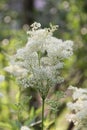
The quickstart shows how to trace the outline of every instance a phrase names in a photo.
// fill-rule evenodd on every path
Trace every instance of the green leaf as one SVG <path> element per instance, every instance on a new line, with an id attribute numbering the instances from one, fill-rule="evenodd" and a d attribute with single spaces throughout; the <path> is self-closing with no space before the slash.
<path id="1" fill-rule="evenodd" d="M 7 128 L 5 129 L 7 130 L 7 129 L 12 130 L 12 126 L 9 124 L 5 122 L 0 122 L 0 128 Z"/>

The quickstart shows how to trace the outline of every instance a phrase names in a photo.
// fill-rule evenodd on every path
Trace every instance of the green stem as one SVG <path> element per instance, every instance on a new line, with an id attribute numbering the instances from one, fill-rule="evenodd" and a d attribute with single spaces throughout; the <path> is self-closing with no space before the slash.
<path id="1" fill-rule="evenodd" d="M 45 99 L 43 97 L 42 102 L 42 130 L 44 130 L 44 109 Z"/>
<path id="2" fill-rule="evenodd" d="M 19 85 L 19 95 L 18 108 L 18 120 L 20 123 L 21 119 L 20 114 L 21 116 L 20 108 L 21 96 L 21 87 Z"/>
<path id="3" fill-rule="evenodd" d="M 56 121 L 57 117 L 56 114 L 58 113 L 55 113 L 55 130 L 57 130 L 56 127 Z"/>

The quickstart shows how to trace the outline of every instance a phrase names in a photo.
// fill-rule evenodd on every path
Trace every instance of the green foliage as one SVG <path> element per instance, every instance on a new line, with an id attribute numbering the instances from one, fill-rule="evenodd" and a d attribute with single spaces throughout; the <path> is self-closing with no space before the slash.
<path id="1" fill-rule="evenodd" d="M 47 99 L 46 102 L 50 107 L 50 109 L 56 116 L 57 114 L 57 113 L 63 104 L 61 101 L 62 100 L 60 99 L 64 97 L 64 93 L 61 91 L 57 91 L 53 98 L 51 99 Z"/>

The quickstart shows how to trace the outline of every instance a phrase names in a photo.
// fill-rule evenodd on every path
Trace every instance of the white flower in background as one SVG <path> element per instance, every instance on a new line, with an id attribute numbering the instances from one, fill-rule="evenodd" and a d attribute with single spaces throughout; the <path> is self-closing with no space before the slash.
<path id="1" fill-rule="evenodd" d="M 74 123 L 76 127 L 75 126 L 76 130 L 82 130 L 82 128 L 87 128 L 87 89 L 78 88 L 71 86 L 70 85 L 69 89 L 73 90 L 73 94 L 72 97 L 74 102 L 71 102 L 67 103 L 67 107 L 73 112 L 75 113 L 72 113 L 67 116 L 68 120 L 73 122 Z"/>
<path id="2" fill-rule="evenodd" d="M 2 98 L 4 96 L 3 93 L 0 92 L 0 98 Z"/>
<path id="3" fill-rule="evenodd" d="M 5 79 L 6 78 L 2 75 L 0 75 L 0 83 L 2 83 Z M 0 92 L 0 98 L 2 98 L 4 96 L 3 93 Z"/>
<path id="4" fill-rule="evenodd" d="M 13 74 L 15 76 L 22 76 L 22 74 L 25 75 L 27 74 L 27 70 L 17 65 L 11 65 L 9 66 L 4 68 L 4 70 L 8 72 Z"/>
<path id="5" fill-rule="evenodd" d="M 2 75 L 0 75 L 0 83 L 4 81 L 5 79 L 6 78 Z"/>
<path id="6" fill-rule="evenodd" d="M 13 56 L 11 58 L 10 62 L 10 66 L 5 68 L 5 70 L 15 75 L 16 76 L 19 83 L 20 84 L 25 88 L 28 87 L 34 87 L 38 89 L 42 95 L 46 96 L 50 87 L 54 86 L 55 84 L 63 82 L 63 78 L 61 77 L 60 76 L 60 72 L 59 70 L 64 67 L 62 66 L 64 65 L 63 60 L 69 58 L 73 53 L 73 48 L 72 50 L 73 44 L 73 42 L 69 40 L 65 41 L 63 41 L 60 39 L 56 38 L 53 36 L 53 32 L 57 29 L 57 26 L 54 26 L 50 25 L 50 28 L 46 28 L 42 29 L 40 23 L 36 23 L 36 22 L 30 26 L 31 30 L 28 31 L 29 37 L 28 36 L 28 41 L 25 46 L 25 47 L 22 48 L 17 50 L 17 53 Z"/>
<path id="7" fill-rule="evenodd" d="M 29 130 L 31 129 L 26 126 L 22 126 L 21 129 L 22 130 Z"/>
<path id="8" fill-rule="evenodd" d="M 80 88 L 79 89 L 76 87 L 71 86 L 67 89 L 70 89 L 74 91 L 73 95 L 72 95 L 74 100 L 78 99 L 81 98 L 79 99 L 83 99 L 87 98 L 87 89 L 85 87 L 84 89 Z"/>

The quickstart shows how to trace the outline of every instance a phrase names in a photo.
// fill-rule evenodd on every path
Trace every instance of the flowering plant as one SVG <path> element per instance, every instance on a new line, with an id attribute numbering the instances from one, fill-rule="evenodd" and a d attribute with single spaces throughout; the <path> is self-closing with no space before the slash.
<path id="1" fill-rule="evenodd" d="M 73 112 L 69 114 L 68 114 L 67 118 L 68 120 L 73 122 L 75 126 L 75 130 L 86 130 L 87 128 L 87 89 L 86 88 L 84 89 L 71 86 L 68 88 L 71 90 L 73 90 L 73 93 L 72 97 L 74 102 L 68 102 L 67 104 L 68 108 Z"/>
<path id="2" fill-rule="evenodd" d="M 53 34 L 53 33 L 57 28 L 58 26 L 55 25 L 55 26 L 50 25 L 50 28 L 46 28 L 42 29 L 40 23 L 36 23 L 36 22 L 30 26 L 30 30 L 28 31 L 28 35 L 29 35 L 27 44 L 22 48 L 18 50 L 16 54 L 10 57 L 10 64 L 9 66 L 5 68 L 5 70 L 11 73 L 15 76 L 16 76 L 18 82 L 21 87 L 21 88 L 25 89 L 28 87 L 35 88 L 39 93 L 42 99 L 42 130 L 43 130 L 44 111 L 44 104 L 50 89 L 54 87 L 57 83 L 59 83 L 63 82 L 63 77 L 61 77 L 60 73 L 60 69 L 63 68 L 64 62 L 63 64 L 63 60 L 70 57 L 73 53 L 73 48 L 72 50 L 73 42 L 69 40 L 65 41 L 62 40 L 54 37 Z"/>

